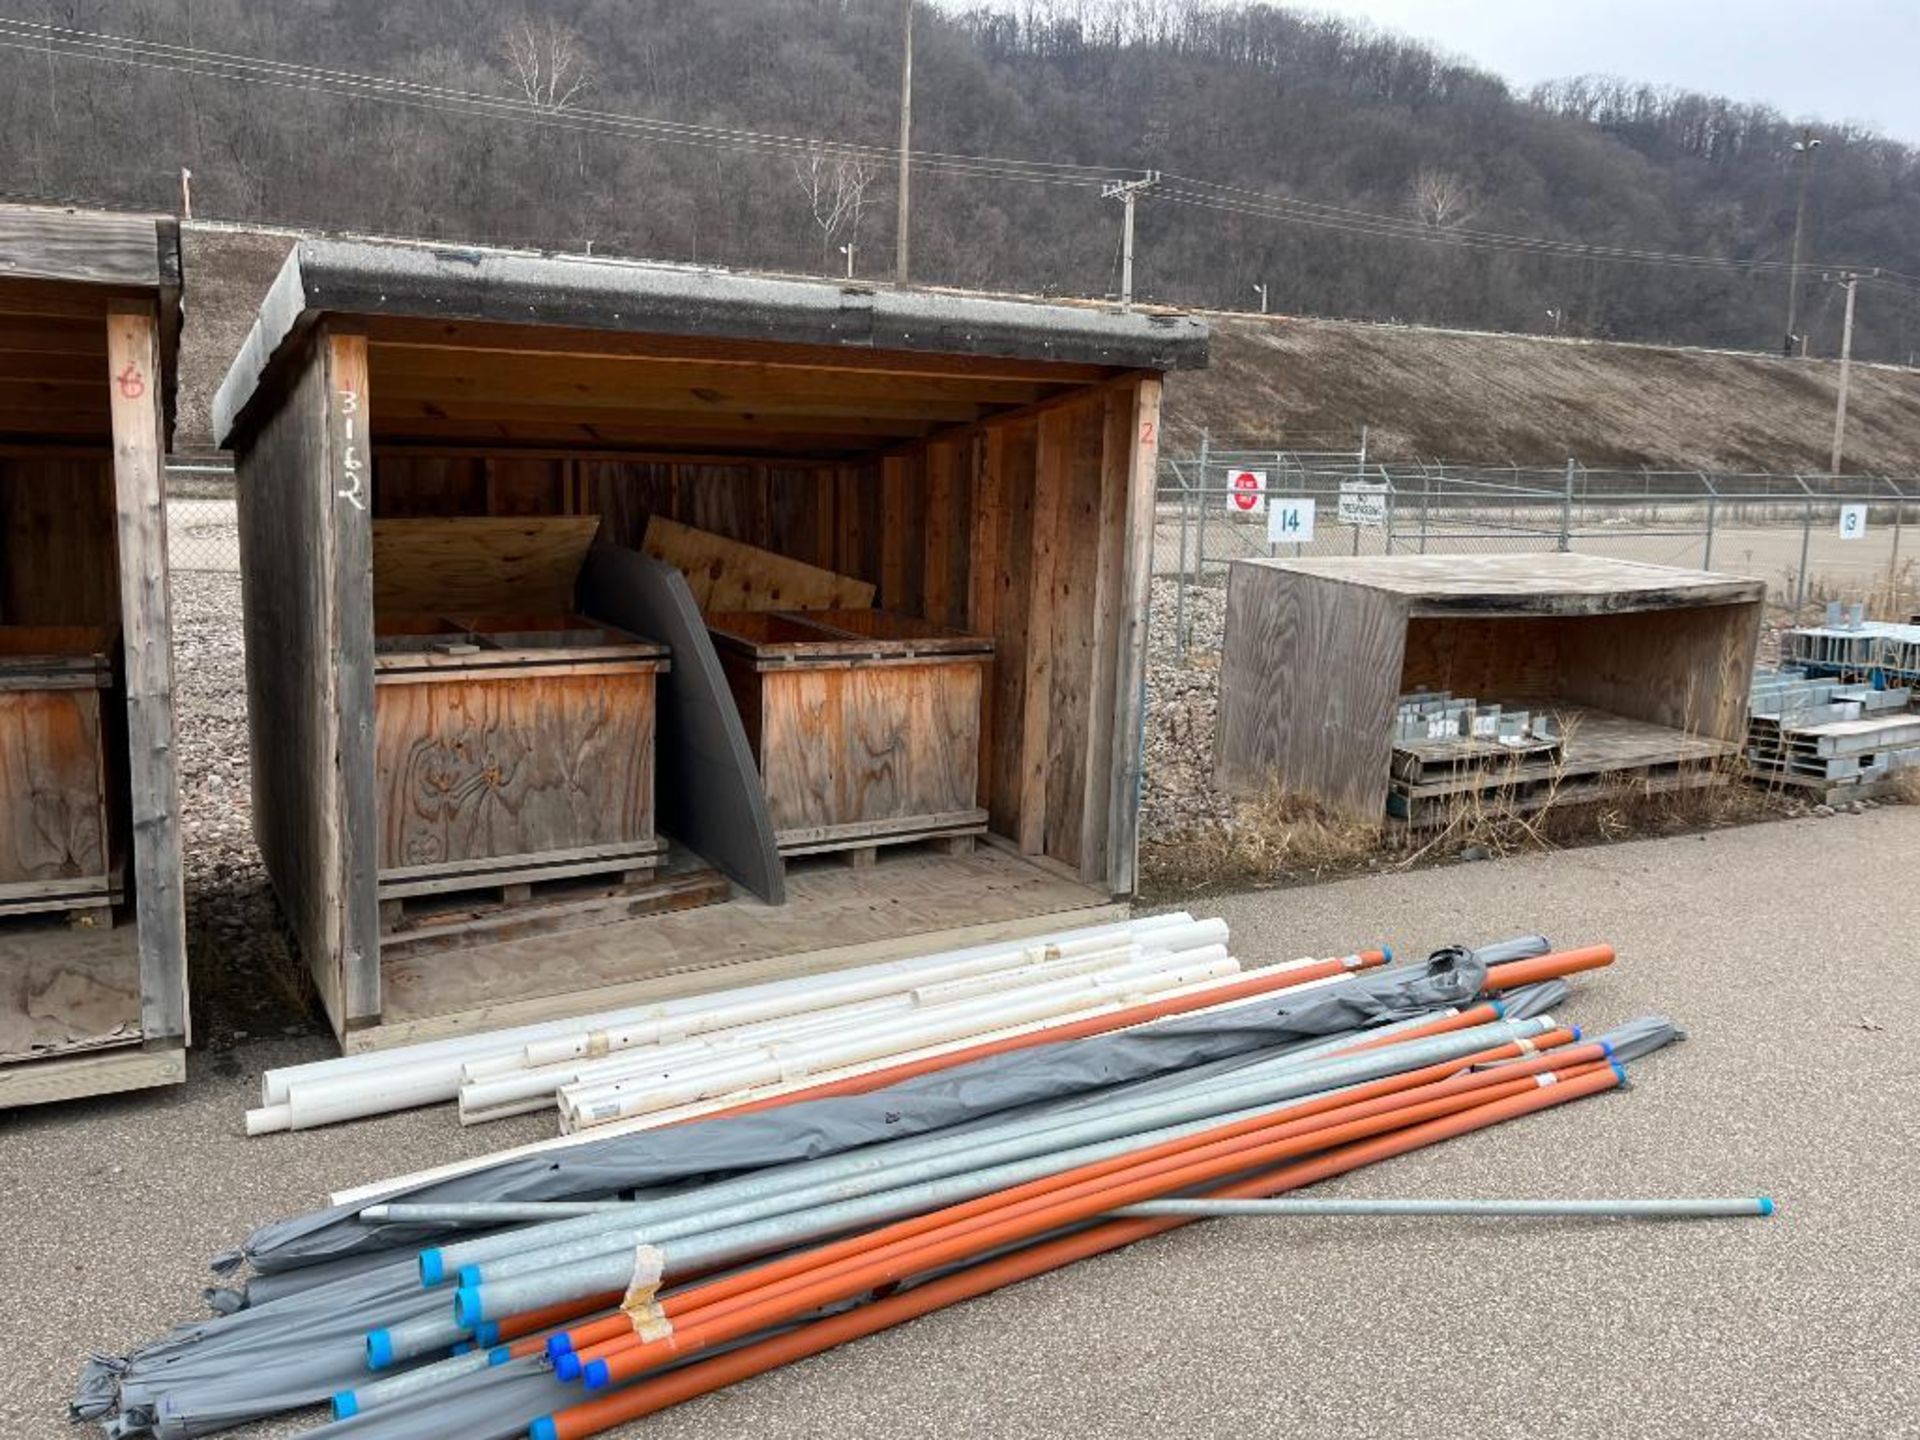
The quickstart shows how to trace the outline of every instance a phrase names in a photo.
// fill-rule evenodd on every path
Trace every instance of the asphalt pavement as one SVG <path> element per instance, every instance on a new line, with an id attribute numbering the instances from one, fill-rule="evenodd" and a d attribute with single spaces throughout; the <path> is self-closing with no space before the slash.
<path id="1" fill-rule="evenodd" d="M 1140 1440 L 1140 1436 L 1449 1437 L 1891 1437 L 1920 1432 L 1920 807 L 1881 810 L 1192 902 L 1231 921 L 1236 952 L 1251 962 L 1341 952 L 1386 939 L 1402 954 L 1540 929 L 1561 945 L 1610 941 L 1621 951 L 1613 969 L 1581 977 L 1565 1016 L 1593 1030 L 1651 1011 L 1673 1015 L 1691 1038 L 1634 1066 L 1631 1087 L 1388 1162 L 1323 1188 L 1329 1194 L 1388 1196 L 1775 1195 L 1773 1219 L 1658 1223 L 1424 1219 L 1254 1220 L 1200 1223 L 750 1381 L 617 1432 L 666 1440 L 1023 1436 Z M 0 1115 L 0 1259 L 16 1296 L 0 1376 L 0 1433 L 25 1440 L 70 1434 L 63 1403 L 88 1352 L 119 1352 L 197 1313 L 206 1260 L 260 1222 L 322 1203 L 326 1191 L 550 1133 L 545 1116 L 462 1130 L 447 1111 L 419 1112 L 321 1131 L 245 1140 L 240 1122 L 263 1069 L 325 1054 L 319 1041 L 281 1039 L 193 1057 L 185 1088 Z M 317 1416 L 235 1433 L 290 1436 Z"/>

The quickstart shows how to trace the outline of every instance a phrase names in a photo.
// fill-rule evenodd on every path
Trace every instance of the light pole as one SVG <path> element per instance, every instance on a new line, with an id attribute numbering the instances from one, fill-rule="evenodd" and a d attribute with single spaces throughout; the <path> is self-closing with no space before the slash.
<path id="1" fill-rule="evenodd" d="M 851 241 L 838 247 L 840 251 L 846 258 L 846 278 L 850 280 L 854 278 L 854 259 L 855 245 Z"/>
<path id="2" fill-rule="evenodd" d="M 1250 287 L 1259 297 L 1259 313 L 1264 314 L 1268 313 L 1268 285 L 1263 282 L 1257 282 Z"/>
<path id="3" fill-rule="evenodd" d="M 1800 172 L 1792 246 L 1784 354 L 1791 359 L 1797 340 L 1803 358 L 1807 346 L 1796 330 L 1802 246 L 1808 189 L 1814 153 L 1823 143 L 1807 127 L 1800 138 L 1792 143 L 1792 152 L 1799 157 Z"/>
<path id="4" fill-rule="evenodd" d="M 1833 437 L 1830 461 L 1830 473 L 1836 477 L 1841 473 L 1849 392 L 1851 352 L 1854 326 L 1856 292 L 1860 275 L 1849 273 L 1842 277 L 1846 293 L 1840 364 Z"/>

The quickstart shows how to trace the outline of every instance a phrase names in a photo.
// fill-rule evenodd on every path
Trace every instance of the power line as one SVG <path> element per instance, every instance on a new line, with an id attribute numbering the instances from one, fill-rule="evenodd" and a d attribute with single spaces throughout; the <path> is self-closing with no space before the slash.
<path id="1" fill-rule="evenodd" d="M 880 165 L 894 163 L 900 152 L 894 147 L 669 120 L 581 108 L 554 110 L 531 101 L 403 80 L 0 17 L 0 48 L 204 77 L 567 131 L 771 155 L 819 155 Z M 1143 197 L 1148 203 L 1177 205 L 1350 234 L 1500 252 L 1754 275 L 1789 270 L 1787 262 L 1633 248 L 1494 231 L 1435 228 L 1401 216 L 1280 196 L 1189 176 L 1165 175 L 1162 187 Z M 1094 188 L 1139 178 L 1138 169 L 933 151 L 908 151 L 912 164 L 923 171 L 957 177 Z M 1883 269 L 1862 278 L 1898 288 L 1920 289 L 1920 278 Z"/>

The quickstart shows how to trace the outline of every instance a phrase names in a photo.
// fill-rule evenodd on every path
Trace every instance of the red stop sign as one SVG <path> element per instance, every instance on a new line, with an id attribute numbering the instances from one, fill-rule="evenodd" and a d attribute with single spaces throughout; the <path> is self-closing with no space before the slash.
<path id="1" fill-rule="evenodd" d="M 1258 507 L 1264 486 L 1264 476 L 1250 471 L 1232 472 L 1229 482 L 1231 503 L 1237 510 L 1250 512 Z"/>

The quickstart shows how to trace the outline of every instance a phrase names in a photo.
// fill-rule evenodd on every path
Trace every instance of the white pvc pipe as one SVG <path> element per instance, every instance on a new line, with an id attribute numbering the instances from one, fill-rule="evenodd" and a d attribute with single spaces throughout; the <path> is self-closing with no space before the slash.
<path id="1" fill-rule="evenodd" d="M 991 998 L 993 1006 L 961 1005 L 932 1010 L 916 1022 L 838 1041 L 817 1041 L 743 1057 L 729 1065 L 662 1077 L 654 1084 L 622 1093 L 614 1087 L 577 1096 L 561 1091 L 563 1123 L 572 1128 L 597 1125 L 681 1103 L 733 1093 L 748 1086 L 799 1075 L 970 1035 L 1005 1024 L 1084 1011 L 1105 996 L 1135 1001 L 1184 984 L 1238 973 L 1238 964 L 1223 955 L 1174 970 L 1159 970 L 1108 980 L 1100 975 Z"/>
<path id="2" fill-rule="evenodd" d="M 987 1043 L 1019 1038 L 1125 1008 L 1122 1002 L 1110 1000 L 1066 1021 L 1050 1018 L 1009 1025 L 1006 1029 L 880 1059 L 820 1072 L 805 1078 L 756 1086 L 724 1099 L 706 1101 L 531 1142 L 518 1146 L 332 1192 L 328 1198 L 331 1205 L 354 1205 L 509 1162 L 660 1127 L 732 1107 L 971 1048 Z M 1205 997 L 1208 992 L 1240 983 L 1250 973 L 1266 974 L 1321 962 L 1314 956 L 1291 962 L 1185 986 L 1154 996 L 1156 1001 Z M 1348 974 L 1320 978 L 1284 990 L 1289 997 L 1347 981 Z M 1235 1000 L 1216 1007 L 1227 1010 L 1251 1001 Z"/>
<path id="3" fill-rule="evenodd" d="M 299 1117 L 272 1108 L 289 1102 L 293 1086 L 305 1085 L 311 1092 L 303 1113 L 349 1118 L 453 1099 L 459 1090 L 462 1066 L 485 1057 L 519 1053 L 527 1044 L 578 1032 L 584 1027 L 599 1028 L 703 1011 L 739 1001 L 802 992 L 850 976 L 881 972 L 912 974 L 963 957 L 1004 951 L 1009 943 L 1003 941 L 839 971 L 665 1001 L 651 1005 L 360 1054 L 270 1071 L 263 1076 L 263 1114 L 249 1117 L 249 1133 L 265 1133 L 283 1119 L 301 1129 Z M 1141 934 L 1194 923 L 1190 914 L 1178 913 L 1076 928 L 1050 937 L 1057 944 L 1096 935 Z M 341 1098 L 321 1098 L 338 1086 Z"/>

